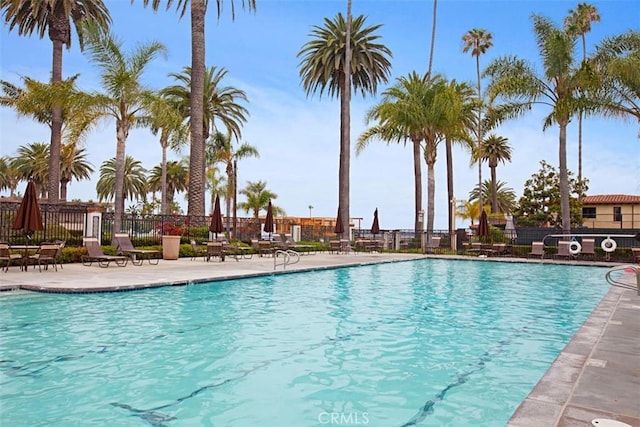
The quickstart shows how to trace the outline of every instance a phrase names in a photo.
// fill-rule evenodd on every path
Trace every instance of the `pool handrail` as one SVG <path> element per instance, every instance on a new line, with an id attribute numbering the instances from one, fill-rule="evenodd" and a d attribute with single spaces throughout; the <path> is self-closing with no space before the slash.
<path id="1" fill-rule="evenodd" d="M 638 294 L 640 297 L 640 266 L 631 264 L 626 265 L 621 265 L 610 268 L 605 275 L 605 278 L 610 285 L 632 290 L 636 289 Z M 621 271 L 629 273 L 635 273 L 635 277 L 636 283 L 635 288 L 631 281 L 621 281 L 617 278 L 612 277 L 612 273 L 618 272 L 616 271 Z"/>

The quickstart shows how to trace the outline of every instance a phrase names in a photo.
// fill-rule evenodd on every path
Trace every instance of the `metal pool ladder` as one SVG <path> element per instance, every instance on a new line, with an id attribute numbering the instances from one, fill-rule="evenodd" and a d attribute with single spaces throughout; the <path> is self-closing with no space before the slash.
<path id="1" fill-rule="evenodd" d="M 274 270 L 276 270 L 279 265 L 283 265 L 283 270 L 287 268 L 285 266 L 298 263 L 300 260 L 300 255 L 298 252 L 291 250 L 276 250 L 273 256 L 274 262 Z M 279 254 L 283 256 L 283 261 L 278 264 L 278 258 Z M 295 256 L 296 258 L 292 263 L 291 256 Z"/>
<path id="2" fill-rule="evenodd" d="M 611 285 L 633 290 L 637 290 L 639 297 L 640 295 L 640 266 L 629 264 L 631 265 L 622 265 L 613 267 L 608 270 L 605 276 L 607 282 Z M 634 286 L 633 279 L 629 273 L 633 273 L 635 276 L 635 284 Z M 619 274 L 621 273 L 628 273 L 626 274 Z"/>

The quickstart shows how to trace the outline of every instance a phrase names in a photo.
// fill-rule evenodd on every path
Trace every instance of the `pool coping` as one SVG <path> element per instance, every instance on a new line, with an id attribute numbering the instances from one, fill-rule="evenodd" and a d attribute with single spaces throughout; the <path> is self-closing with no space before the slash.
<path id="1" fill-rule="evenodd" d="M 510 417 L 507 427 L 559 426 L 563 427 L 591 425 L 594 418 L 613 419 L 634 426 L 640 426 L 640 324 L 640 297 L 633 291 L 612 287 L 607 293 L 529 394 Z M 269 275 L 286 274 L 430 258 L 484 262 L 489 261 L 611 267 L 619 264 L 615 263 L 513 258 L 483 258 L 467 256 L 375 253 L 371 254 L 328 255 L 324 254 L 302 257 L 307 265 L 291 265 L 287 270 L 273 270 L 273 259 L 256 257 L 252 260 L 203 263 L 183 258 L 177 261 L 160 262 L 159 267 L 152 265 L 102 268 L 77 264 L 65 264 L 65 268 L 56 272 L 21 272 L 17 269 L 1 274 L 0 296 L 13 294 L 18 290 L 72 294 L 133 291 L 168 286 L 183 286 L 214 281 L 231 280 Z M 59 283 L 65 277 L 73 277 L 74 287 Z M 121 278 L 135 283 L 128 285 L 120 284 Z M 162 274 L 171 275 L 170 279 L 157 279 Z"/>

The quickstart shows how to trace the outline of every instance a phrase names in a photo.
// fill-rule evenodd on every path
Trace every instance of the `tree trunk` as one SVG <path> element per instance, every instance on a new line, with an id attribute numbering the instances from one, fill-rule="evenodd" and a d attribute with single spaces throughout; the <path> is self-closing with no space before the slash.
<path id="1" fill-rule="evenodd" d="M 119 121 L 116 126 L 116 136 L 117 140 L 116 155 L 116 162 L 114 198 L 114 227 L 113 232 L 117 233 L 121 231 L 122 220 L 122 216 L 124 213 L 124 185 L 125 163 L 125 151 L 126 139 L 128 135 L 128 124 L 121 121 Z"/>
<path id="2" fill-rule="evenodd" d="M 437 0 L 434 0 L 433 7 L 433 21 L 431 37 L 430 50 L 428 67 L 427 74 L 427 78 L 430 79 L 432 70 L 432 66 L 434 53 L 435 39 L 436 29 L 437 7 Z"/>
<path id="3" fill-rule="evenodd" d="M 491 182 L 492 200 L 491 213 L 498 213 L 497 187 L 497 179 L 496 172 L 497 164 L 489 162 L 490 171 L 491 175 Z"/>
<path id="4" fill-rule="evenodd" d="M 227 182 L 227 189 L 225 197 L 226 209 L 226 219 L 225 217 L 226 231 L 227 235 L 230 236 L 231 218 L 231 208 L 233 196 L 233 165 L 232 161 L 229 161 L 226 166 Z"/>
<path id="5" fill-rule="evenodd" d="M 61 144 L 62 134 L 62 106 L 54 105 L 52 110 L 51 127 L 50 150 L 48 183 L 47 186 L 49 203 L 59 203 L 60 172 Z M 63 41 L 59 39 L 52 39 L 53 45 L 52 84 L 56 85 L 62 81 L 62 55 Z"/>
<path id="6" fill-rule="evenodd" d="M 450 139 L 447 137 L 445 141 L 446 147 L 447 179 L 448 201 L 448 229 L 451 245 L 451 249 L 453 250 L 454 239 L 455 219 L 454 187 L 453 172 L 452 144 Z"/>
<path id="7" fill-rule="evenodd" d="M 66 202 L 67 198 L 67 188 L 70 181 L 71 180 L 65 179 L 61 179 L 60 182 L 60 201 L 62 202 Z"/>
<path id="8" fill-rule="evenodd" d="M 204 167 L 203 112 L 203 107 L 205 64 L 205 28 L 206 0 L 191 0 L 192 71 L 191 75 L 190 120 L 190 133 L 191 141 L 190 150 L 188 210 L 188 216 L 201 217 L 205 216 L 204 179 L 203 175 Z"/>
<path id="9" fill-rule="evenodd" d="M 237 162 L 238 161 L 234 160 L 233 165 L 233 234 L 234 238 L 237 238 Z"/>
<path id="10" fill-rule="evenodd" d="M 166 152 L 167 144 L 165 132 L 161 130 L 161 146 L 162 150 L 161 167 L 161 215 L 167 215 L 168 211 L 167 188 L 167 159 Z"/>
<path id="11" fill-rule="evenodd" d="M 435 200 L 435 178 L 434 167 L 436 160 L 437 152 L 437 148 L 435 144 L 435 140 L 430 140 L 431 138 L 435 138 L 435 135 L 431 135 L 426 138 L 424 153 L 424 156 L 427 167 L 427 214 L 426 225 L 427 241 L 430 241 L 433 233 L 435 208 L 434 206 Z"/>
<path id="12" fill-rule="evenodd" d="M 421 160 L 421 151 L 420 140 L 414 139 L 413 142 L 414 177 L 415 197 L 415 234 L 417 238 L 424 230 L 424 214 L 422 206 L 423 195 L 422 188 Z M 422 219 L 420 214 L 422 210 Z"/>
<path id="13" fill-rule="evenodd" d="M 482 179 L 482 149 L 483 139 L 482 116 L 483 103 L 482 102 L 481 85 L 479 61 L 479 54 L 476 54 L 476 60 L 477 82 L 478 98 L 480 101 L 478 113 L 477 133 L 478 167 L 478 195 L 479 215 L 481 215 L 483 210 Z"/>
<path id="14" fill-rule="evenodd" d="M 561 206 L 562 223 L 563 233 L 567 234 L 570 233 L 571 227 L 571 219 L 569 199 L 569 186 L 566 151 L 566 131 L 568 120 L 561 120 L 559 123 L 560 132 L 559 133 L 559 174 L 560 184 Z"/>
<path id="15" fill-rule="evenodd" d="M 343 217 L 343 225 L 349 239 L 350 213 L 350 144 L 350 109 L 351 87 L 351 24 L 352 20 L 351 15 L 351 0 L 348 0 L 347 7 L 346 39 L 345 48 L 345 56 L 344 75 L 341 90 L 340 156 L 339 163 L 339 205 L 341 206 Z"/>

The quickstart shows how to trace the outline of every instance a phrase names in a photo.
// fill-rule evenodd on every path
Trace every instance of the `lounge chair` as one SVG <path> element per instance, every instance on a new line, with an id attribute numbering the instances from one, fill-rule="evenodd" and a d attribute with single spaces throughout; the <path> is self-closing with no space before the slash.
<path id="1" fill-rule="evenodd" d="M 202 257 L 205 262 L 206 260 L 206 248 L 198 245 L 196 241 L 193 239 L 191 239 L 190 242 L 193 252 L 191 259 L 192 260 L 194 260 L 198 258 L 198 257 Z"/>
<path id="2" fill-rule="evenodd" d="M 510 255 L 509 247 L 508 247 L 506 243 L 494 243 L 492 246 L 493 255 L 498 256 L 506 256 Z"/>
<path id="3" fill-rule="evenodd" d="M 64 240 L 54 240 L 53 243 L 54 244 L 58 245 L 58 249 L 55 258 L 61 269 L 63 269 L 62 260 L 62 251 L 66 245 L 66 241 Z"/>
<path id="4" fill-rule="evenodd" d="M 118 254 L 128 256 L 130 257 L 131 261 L 134 265 L 142 265 L 145 258 L 149 264 L 156 265 L 158 264 L 161 252 L 156 250 L 149 250 L 135 249 L 128 234 L 124 233 L 114 233 L 114 239 L 117 248 Z"/>
<path id="5" fill-rule="evenodd" d="M 99 266 L 105 268 L 109 266 L 111 262 L 115 262 L 120 267 L 126 267 L 129 257 L 125 256 L 105 255 L 102 250 L 102 248 L 99 244 L 97 238 L 84 238 L 85 247 L 87 251 L 87 255 L 82 255 L 81 258 L 83 265 L 87 266 L 91 266 L 93 262 L 97 262 Z"/>
<path id="6" fill-rule="evenodd" d="M 225 261 L 225 253 L 222 242 L 212 241 L 208 242 L 207 241 L 206 262 L 210 261 L 211 258 L 215 257 L 219 257 L 221 262 Z"/>
<path id="7" fill-rule="evenodd" d="M 23 255 L 19 254 L 11 254 L 8 243 L 0 243 L 0 264 L 2 269 L 7 272 L 9 267 L 13 260 L 21 260 Z"/>
<path id="8" fill-rule="evenodd" d="M 544 258 L 545 253 L 544 250 L 544 243 L 542 242 L 532 242 L 532 248 L 531 252 L 528 253 L 528 257 L 540 257 L 540 259 Z"/>
<path id="9" fill-rule="evenodd" d="M 563 258 L 568 259 L 572 257 L 574 257 L 573 256 L 570 251 L 570 246 L 571 242 L 569 241 L 558 241 L 557 249 L 557 253 L 555 254 L 554 258 Z"/>
<path id="10" fill-rule="evenodd" d="M 341 249 L 341 242 L 338 240 L 333 240 L 329 241 L 329 249 L 330 253 L 340 253 Z"/>
<path id="11" fill-rule="evenodd" d="M 257 253 L 258 253 L 260 257 L 265 256 L 271 256 L 275 252 L 275 248 L 272 245 L 270 241 L 266 240 L 262 240 L 252 239 L 252 246 Z"/>
<path id="12" fill-rule="evenodd" d="M 36 262 L 41 273 L 43 264 L 47 270 L 49 264 L 53 264 L 55 270 L 57 273 L 57 263 L 56 256 L 60 247 L 56 244 L 48 243 L 42 243 L 37 251 L 34 255 L 30 255 L 29 260 L 34 260 L 34 269 Z"/>
<path id="13" fill-rule="evenodd" d="M 589 257 L 593 260 L 595 260 L 595 239 L 589 239 L 583 238 L 582 241 L 581 258 L 584 258 Z"/>
<path id="14" fill-rule="evenodd" d="M 425 247 L 425 252 L 428 253 L 435 253 L 435 250 L 439 248 L 440 246 L 441 237 L 439 236 L 432 236 L 430 240 L 427 243 Z"/>
<path id="15" fill-rule="evenodd" d="M 308 245 L 303 245 L 296 243 L 292 236 L 286 234 L 282 234 L 281 236 L 285 251 L 286 250 L 293 250 L 297 252 L 304 253 L 310 253 L 314 246 Z"/>

